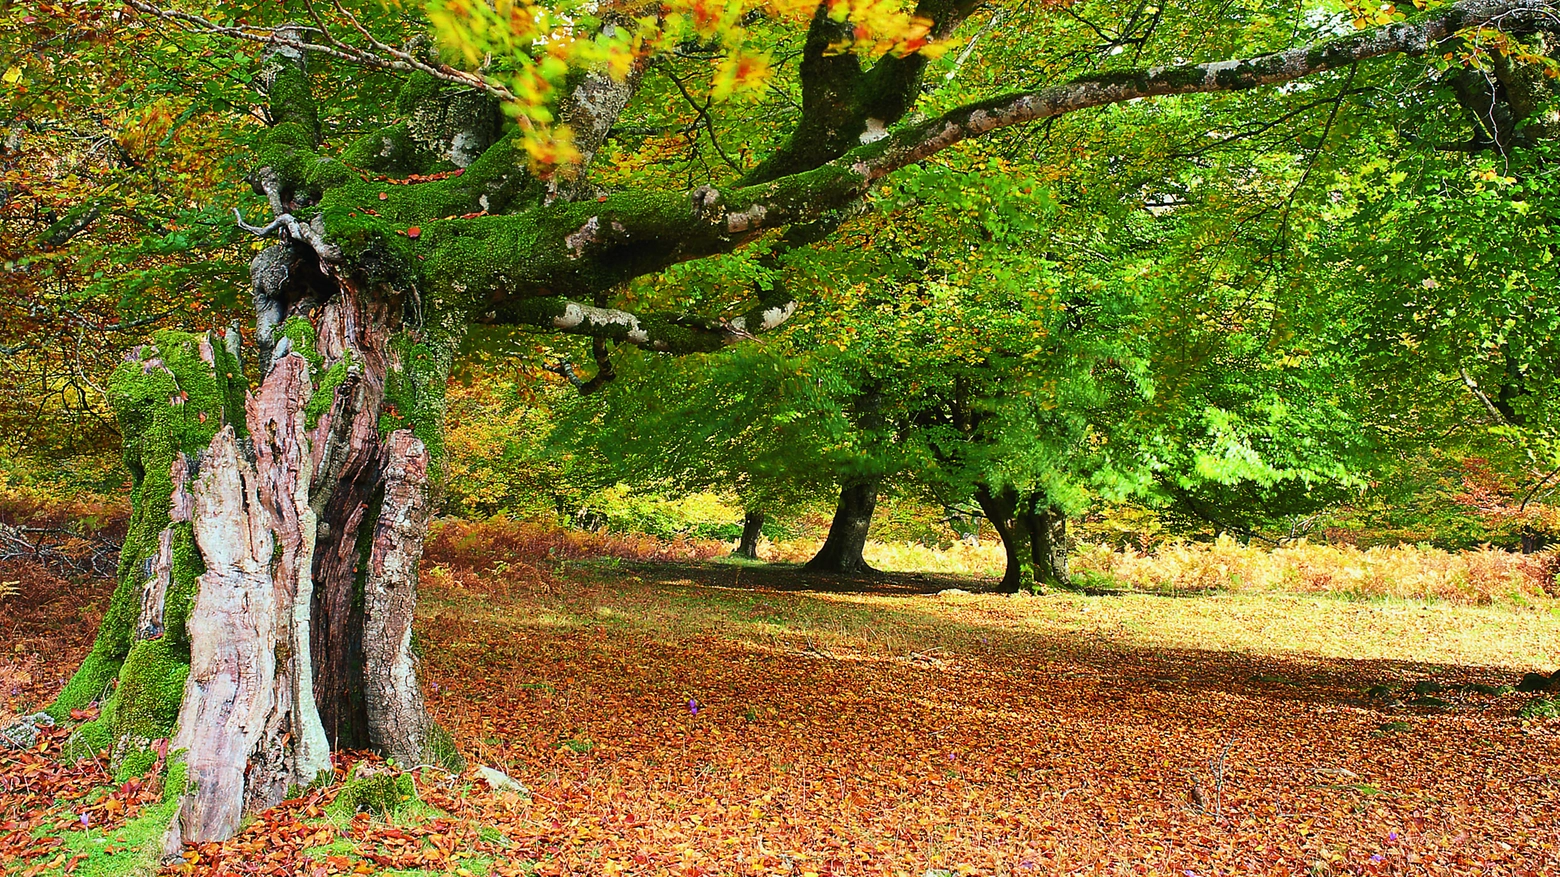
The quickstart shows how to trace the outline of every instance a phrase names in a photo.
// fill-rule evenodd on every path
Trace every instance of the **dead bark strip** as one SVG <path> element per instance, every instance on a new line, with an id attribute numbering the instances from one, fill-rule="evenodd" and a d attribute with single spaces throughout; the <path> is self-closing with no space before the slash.
<path id="1" fill-rule="evenodd" d="M 290 784 L 309 781 L 331 767 L 329 743 L 320 720 L 313 691 L 310 633 L 316 515 L 309 504 L 312 470 L 304 407 L 312 392 L 306 360 L 291 354 L 278 363 L 257 394 L 248 400 L 246 414 L 254 447 L 259 501 L 269 516 L 278 549 L 273 568 L 276 613 L 273 633 L 279 664 L 277 670 L 278 706 L 285 701 L 288 708 L 273 711 L 273 727 L 265 734 L 272 768 L 256 778 L 269 781 L 268 788 L 253 780 L 249 800 L 258 807 L 268 807 L 282 800 Z"/>
<path id="2" fill-rule="evenodd" d="M 251 462 L 232 426 L 225 427 L 212 441 L 193 492 L 195 539 L 205 564 L 190 619 L 191 663 L 173 747 L 183 750 L 194 786 L 181 807 L 176 829 L 181 838 L 197 841 L 225 839 L 236 831 L 243 813 L 267 808 L 282 800 L 290 786 L 311 784 L 320 772 L 330 770 L 330 752 L 312 693 L 309 629 L 312 582 L 310 576 L 315 520 L 308 503 L 311 470 L 304 407 L 311 393 L 307 361 L 298 354 L 283 356 L 245 407 L 255 463 Z"/>
<path id="3" fill-rule="evenodd" d="M 266 718 L 273 704 L 275 661 L 273 626 L 275 600 L 270 567 L 274 546 L 271 530 L 260 513 L 254 471 L 239 450 L 233 427 L 227 426 L 213 440 L 195 490 L 195 537 L 206 565 L 188 624 L 191 634 L 191 662 L 173 748 L 183 749 L 194 791 L 186 797 L 177 822 L 184 839 L 215 840 L 229 838 L 238 828 L 246 800 L 246 769 L 268 723 Z"/>
<path id="4" fill-rule="evenodd" d="M 364 675 L 370 740 L 388 756 L 408 765 L 428 761 L 430 738 L 428 718 L 417 677 L 417 661 L 411 649 L 412 622 L 416 603 L 417 571 L 429 517 L 429 455 L 422 441 L 407 429 L 393 431 L 387 440 L 384 491 L 363 590 L 364 616 Z"/>

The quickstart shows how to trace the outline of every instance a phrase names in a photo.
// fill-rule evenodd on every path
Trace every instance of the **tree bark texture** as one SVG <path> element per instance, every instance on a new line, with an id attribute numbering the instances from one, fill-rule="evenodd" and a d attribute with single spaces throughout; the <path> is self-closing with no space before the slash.
<path id="1" fill-rule="evenodd" d="M 998 587 L 1002 592 L 1043 591 L 1048 588 L 1066 588 L 1071 586 L 1068 565 L 1065 513 L 1038 494 L 1022 494 L 1012 488 L 996 492 L 982 486 L 977 491 L 977 502 L 1002 539 L 1006 560 L 1004 575 Z"/>
<path id="2" fill-rule="evenodd" d="M 877 499 L 879 483 L 874 479 L 846 483 L 843 487 L 825 543 L 818 552 L 804 567 L 809 570 L 845 574 L 852 574 L 876 571 L 864 561 L 863 553 Z"/>
<path id="3" fill-rule="evenodd" d="M 751 559 L 757 559 L 757 545 L 766 516 L 760 511 L 746 511 L 741 535 L 738 545 L 734 551 L 733 556 Z"/>

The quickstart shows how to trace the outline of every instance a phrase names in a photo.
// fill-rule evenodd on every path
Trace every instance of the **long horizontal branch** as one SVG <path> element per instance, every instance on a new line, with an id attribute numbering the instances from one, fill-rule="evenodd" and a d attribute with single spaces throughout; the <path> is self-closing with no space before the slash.
<path id="1" fill-rule="evenodd" d="M 1560 25 L 1556 0 L 1464 0 L 1413 22 L 1394 24 L 1293 49 L 1248 58 L 1092 75 L 1038 90 L 1005 95 L 966 105 L 930 120 L 905 127 L 815 169 L 760 184 L 721 191 L 707 185 L 686 193 L 627 192 L 608 196 L 598 202 L 558 204 L 519 218 L 530 229 L 547 228 L 545 233 L 520 235 L 500 224 L 462 229 L 472 248 L 469 264 L 481 263 L 480 253 L 508 252 L 508 264 L 500 270 L 462 279 L 469 288 L 486 290 L 490 302 L 501 303 L 540 292 L 584 294 L 608 289 L 683 261 L 732 251 L 768 231 L 814 220 L 857 202 L 877 179 L 973 137 L 1090 108 L 1157 96 L 1238 91 L 1288 82 L 1386 55 L 1422 55 L 1464 28 L 1490 26 L 1521 33 Z"/>
<path id="2" fill-rule="evenodd" d="M 559 297 L 520 300 L 488 315 L 489 322 L 534 326 L 555 332 L 638 346 L 654 351 L 680 354 L 710 352 L 751 337 L 756 332 L 772 329 L 784 323 L 795 311 L 795 304 L 755 308 L 753 312 L 727 320 L 702 318 L 679 314 L 639 314 L 622 309 L 589 305 Z"/>
<path id="3" fill-rule="evenodd" d="M 1203 93 L 1232 92 L 1285 83 L 1366 60 L 1392 55 L 1423 55 L 1462 29 L 1489 26 L 1516 33 L 1550 28 L 1560 30 L 1560 5 L 1550 0 L 1464 0 L 1414 22 L 1396 23 L 1298 48 L 1248 58 L 1088 75 L 1057 86 L 1000 96 L 960 107 L 940 117 L 897 131 L 875 148 L 858 150 L 838 160 L 862 174 L 868 182 L 948 148 L 961 141 L 1007 127 L 1040 121 L 1080 110 L 1149 97 Z"/>

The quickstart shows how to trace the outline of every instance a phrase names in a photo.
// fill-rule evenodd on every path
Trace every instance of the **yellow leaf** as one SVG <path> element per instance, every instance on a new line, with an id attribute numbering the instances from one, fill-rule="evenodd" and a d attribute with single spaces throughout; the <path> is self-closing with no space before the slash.
<path id="1" fill-rule="evenodd" d="M 22 79 L 22 69 L 18 66 L 11 66 L 0 79 L 7 85 L 13 85 Z"/>

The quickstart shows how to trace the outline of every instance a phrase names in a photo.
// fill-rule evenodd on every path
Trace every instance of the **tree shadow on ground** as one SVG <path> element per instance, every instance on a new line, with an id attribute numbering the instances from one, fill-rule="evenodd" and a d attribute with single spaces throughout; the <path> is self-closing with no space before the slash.
<path id="1" fill-rule="evenodd" d="M 1216 695 L 1233 694 L 1257 700 L 1351 707 L 1384 714 L 1450 715 L 1460 712 L 1511 712 L 1517 700 L 1465 691 L 1465 686 L 1515 684 L 1522 674 L 1508 668 L 1374 657 L 1347 658 L 1298 653 L 1279 654 L 1165 646 L 1147 646 L 1120 635 L 1030 630 L 1015 638 L 1012 629 L 1004 630 L 1009 645 L 1037 666 L 1065 663 L 1099 676 L 1102 697 L 1142 698 L 1146 692 Z M 730 591 L 829 594 L 904 599 L 904 604 L 887 611 L 917 627 L 938 627 L 966 644 L 989 640 L 998 627 L 953 619 L 917 607 L 915 598 L 928 598 L 952 589 L 975 594 L 995 594 L 996 579 L 943 574 L 876 571 L 860 575 L 821 574 L 796 564 L 642 562 L 622 564 L 649 583 Z M 1180 600 L 1190 595 L 1138 594 L 1151 599 Z M 1432 682 L 1439 690 L 1415 692 L 1411 686 Z M 1125 592 L 1104 591 L 1089 596 L 1119 596 Z"/>

